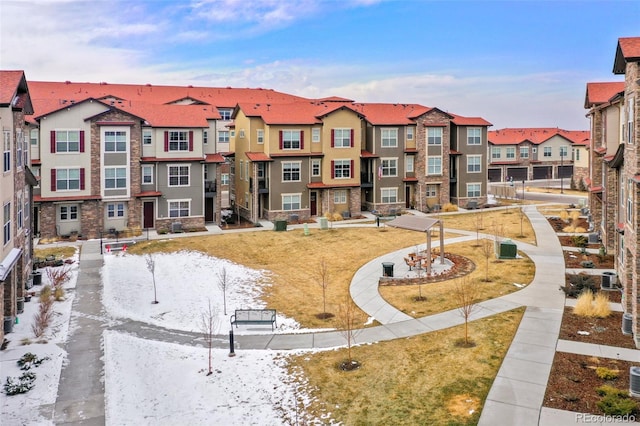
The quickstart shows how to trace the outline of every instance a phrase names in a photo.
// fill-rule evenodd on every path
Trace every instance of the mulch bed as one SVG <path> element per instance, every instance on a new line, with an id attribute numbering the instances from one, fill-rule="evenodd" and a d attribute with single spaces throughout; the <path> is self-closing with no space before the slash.
<path id="1" fill-rule="evenodd" d="M 585 275 L 591 278 L 595 291 L 601 291 L 608 296 L 610 302 L 617 303 L 621 303 L 622 294 L 619 288 L 612 290 L 600 290 L 601 285 L 602 277 L 601 275 L 592 275 L 581 273 L 579 275 Z M 565 286 L 569 286 L 571 277 L 575 274 L 565 274 Z"/>
<path id="2" fill-rule="evenodd" d="M 419 278 L 388 278 L 382 277 L 379 281 L 379 286 L 393 286 L 412 285 L 439 282 L 464 276 L 474 271 L 476 266 L 475 263 L 468 258 L 454 254 L 445 252 L 444 256 L 453 263 L 453 266 L 447 271 L 439 275 L 431 276 L 426 276 Z"/>
<path id="3" fill-rule="evenodd" d="M 577 252 L 567 251 L 563 251 L 564 255 L 566 268 L 585 268 L 581 263 L 583 261 L 592 261 L 596 269 L 614 269 L 614 255 L 607 255 L 601 256 L 597 254 L 586 253 L 584 254 Z"/>
<path id="4" fill-rule="evenodd" d="M 560 352 L 556 352 L 544 399 L 543 405 L 547 407 L 570 411 L 578 413 L 589 413 L 599 415 L 605 414 L 597 407 L 597 403 L 601 398 L 595 390 L 600 386 L 607 384 L 623 390 L 629 390 L 629 369 L 637 363 L 611 359 L 594 357 Z M 594 368 L 598 367 L 604 367 L 619 371 L 619 377 L 613 380 L 605 380 L 598 377 Z"/>
<path id="5" fill-rule="evenodd" d="M 572 236 L 568 236 L 566 235 L 564 236 L 558 236 L 558 238 L 560 242 L 563 247 L 577 247 L 574 242 Z M 599 249 L 601 245 L 602 244 L 598 243 L 596 244 L 588 244 L 587 243 L 586 248 L 595 249 Z"/>
<path id="6" fill-rule="evenodd" d="M 568 226 L 572 225 L 582 228 L 586 231 L 588 229 L 589 225 L 588 221 L 584 218 L 579 218 L 575 223 L 571 219 L 567 222 L 557 217 L 547 217 L 548 222 L 550 223 L 555 232 L 564 232 L 563 230 Z"/>
<path id="7" fill-rule="evenodd" d="M 566 307 L 564 311 L 562 323 L 559 338 L 565 340 L 633 349 L 635 349 L 634 339 L 628 335 L 624 335 L 621 330 L 623 312 L 613 312 L 606 318 L 591 318 L 575 315 L 572 307 Z M 578 331 L 588 332 L 589 335 L 578 334 Z"/>

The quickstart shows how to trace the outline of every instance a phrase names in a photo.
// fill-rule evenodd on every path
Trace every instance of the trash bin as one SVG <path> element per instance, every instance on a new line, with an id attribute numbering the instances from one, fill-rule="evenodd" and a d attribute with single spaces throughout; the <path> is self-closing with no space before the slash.
<path id="1" fill-rule="evenodd" d="M 611 290 L 615 289 L 617 282 L 617 278 L 615 273 L 606 271 L 602 273 L 601 289 L 606 290 Z"/>
<path id="2" fill-rule="evenodd" d="M 25 301 L 24 297 L 18 297 L 17 300 L 17 313 L 21 314 L 22 313 L 24 312 L 24 305 Z"/>
<path id="3" fill-rule="evenodd" d="M 14 318 L 11 316 L 5 316 L 4 319 L 4 327 L 3 329 L 5 334 L 7 334 L 13 332 L 13 330 Z"/>
<path id="4" fill-rule="evenodd" d="M 319 219 L 320 229 L 324 230 L 328 229 L 328 219 L 325 217 L 320 217 Z"/>
<path id="5" fill-rule="evenodd" d="M 392 262 L 384 262 L 382 263 L 383 269 L 383 277 L 393 277 L 394 275 L 394 263 Z"/>
<path id="6" fill-rule="evenodd" d="M 275 231 L 286 231 L 287 229 L 287 224 L 286 220 L 276 220 L 275 223 Z"/>
<path id="7" fill-rule="evenodd" d="M 41 281 L 42 275 L 40 271 L 37 271 L 32 274 L 33 281 L 33 285 L 41 285 Z"/>

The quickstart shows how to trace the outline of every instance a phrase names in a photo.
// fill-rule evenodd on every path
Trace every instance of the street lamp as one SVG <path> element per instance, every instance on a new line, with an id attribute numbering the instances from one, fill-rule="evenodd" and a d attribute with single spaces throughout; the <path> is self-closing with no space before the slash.
<path id="1" fill-rule="evenodd" d="M 561 165 L 559 175 L 560 173 L 560 193 L 563 194 L 563 170 L 564 172 L 563 164 L 564 156 L 566 151 L 561 150 Z"/>

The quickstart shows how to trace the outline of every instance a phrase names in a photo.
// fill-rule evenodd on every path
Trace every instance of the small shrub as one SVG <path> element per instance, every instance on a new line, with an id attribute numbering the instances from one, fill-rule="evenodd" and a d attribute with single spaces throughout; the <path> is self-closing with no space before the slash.
<path id="1" fill-rule="evenodd" d="M 600 379 L 607 380 L 613 380 L 617 379 L 619 375 L 619 371 L 618 370 L 614 370 L 604 367 L 597 367 L 596 370 L 596 374 Z"/>
<path id="2" fill-rule="evenodd" d="M 569 216 L 573 222 L 575 222 L 579 220 L 580 216 L 580 211 L 578 210 L 572 210 L 569 214 Z"/>
<path id="3" fill-rule="evenodd" d="M 609 396 L 624 397 L 628 395 L 627 391 L 620 389 L 617 388 L 610 385 L 603 385 L 595 389 L 599 396 Z"/>
<path id="4" fill-rule="evenodd" d="M 37 367 L 45 361 L 51 359 L 48 357 L 38 358 L 35 354 L 28 352 L 23 355 L 17 362 L 18 365 L 21 370 L 28 370 L 33 367 Z"/>
<path id="5" fill-rule="evenodd" d="M 24 372 L 19 378 L 7 377 L 6 383 L 4 385 L 4 390 L 7 395 L 14 395 L 28 392 L 30 390 L 34 387 L 36 377 L 35 373 L 31 372 Z"/>
<path id="6" fill-rule="evenodd" d="M 457 212 L 458 210 L 458 206 L 451 203 L 445 203 L 442 209 L 445 212 Z"/>
<path id="7" fill-rule="evenodd" d="M 562 229 L 563 232 L 568 233 L 572 233 L 576 232 L 575 227 L 574 225 L 568 225 Z"/>
<path id="8" fill-rule="evenodd" d="M 575 235 L 571 237 L 571 240 L 574 246 L 579 247 L 579 248 L 586 247 L 588 243 L 588 240 L 586 236 L 582 235 Z"/>
<path id="9" fill-rule="evenodd" d="M 598 292 L 594 298 L 593 309 L 593 313 L 595 317 L 600 318 L 604 318 L 608 317 L 611 313 L 608 295 L 604 294 L 605 293 Z"/>
<path id="10" fill-rule="evenodd" d="M 64 288 L 60 285 L 56 286 L 55 285 L 53 296 L 56 301 L 63 301 L 65 298 L 65 292 Z"/>
<path id="11" fill-rule="evenodd" d="M 560 219 L 568 224 L 569 214 L 567 210 L 562 210 L 560 213 Z"/>
<path id="12" fill-rule="evenodd" d="M 597 292 L 595 281 L 593 276 L 585 273 L 581 273 L 579 274 L 572 274 L 568 276 L 569 283 L 566 287 L 562 287 L 568 297 L 578 297 L 584 290 L 589 290 L 593 293 Z"/>
<path id="13" fill-rule="evenodd" d="M 40 292 L 39 298 L 41 303 L 50 299 L 52 295 L 52 287 L 49 285 L 45 285 Z"/>
<path id="14" fill-rule="evenodd" d="M 576 304 L 573 309 L 573 311 L 576 315 L 590 317 L 594 315 L 592 315 L 593 309 L 592 305 L 593 299 L 593 294 L 591 290 L 584 290 L 578 297 Z"/>
<path id="15" fill-rule="evenodd" d="M 636 411 L 638 407 L 636 402 L 629 398 L 628 397 L 625 391 L 625 396 L 609 394 L 605 396 L 599 401 L 597 403 L 598 408 L 602 410 L 605 415 L 614 416 L 622 416 L 631 414 Z"/>

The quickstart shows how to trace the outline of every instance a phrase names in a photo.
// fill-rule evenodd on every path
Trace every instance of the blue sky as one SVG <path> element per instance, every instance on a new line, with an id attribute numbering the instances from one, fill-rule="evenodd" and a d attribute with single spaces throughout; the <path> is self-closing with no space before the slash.
<path id="1" fill-rule="evenodd" d="M 247 87 L 264 87 L 308 97 L 342 96 L 361 102 L 389 102 L 418 103 L 467 116 L 481 116 L 494 124 L 493 129 L 509 127 L 558 127 L 570 130 L 589 129 L 583 106 L 586 82 L 622 80 L 611 72 L 618 37 L 640 36 L 640 1 L 504 1 L 243 0 L 145 1 L 3 0 L 0 4 L 0 69 L 24 69 L 29 80 L 160 84 Z"/>

